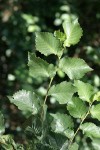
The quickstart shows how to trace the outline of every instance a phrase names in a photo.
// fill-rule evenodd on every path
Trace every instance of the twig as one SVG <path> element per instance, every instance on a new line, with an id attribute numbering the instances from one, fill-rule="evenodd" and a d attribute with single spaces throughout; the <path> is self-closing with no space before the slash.
<path id="1" fill-rule="evenodd" d="M 84 121 L 90 113 L 90 109 L 92 105 L 92 103 L 91 103 L 87 112 L 81 121 L 79 126 L 74 134 L 73 138 L 70 140 L 68 148 L 69 149 L 71 145 L 72 144 L 75 137 L 80 129 L 80 127 Z"/>
<path id="2" fill-rule="evenodd" d="M 52 82 L 54 78 L 53 76 L 50 80 L 50 81 L 46 94 L 44 101 L 44 105 L 45 104 L 47 99 L 49 90 L 51 86 Z"/>

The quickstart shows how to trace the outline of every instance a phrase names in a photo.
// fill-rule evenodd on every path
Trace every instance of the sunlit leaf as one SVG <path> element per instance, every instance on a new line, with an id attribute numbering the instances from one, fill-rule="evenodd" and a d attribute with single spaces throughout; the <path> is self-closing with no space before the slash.
<path id="1" fill-rule="evenodd" d="M 58 30 L 54 32 L 54 36 L 58 38 L 61 42 L 64 42 L 65 38 L 66 40 L 66 35 L 62 32 L 59 30 Z"/>
<path id="2" fill-rule="evenodd" d="M 93 101 L 100 101 L 100 91 L 96 93 L 93 98 Z"/>
<path id="3" fill-rule="evenodd" d="M 66 39 L 64 43 L 64 46 L 71 47 L 69 46 L 74 45 L 78 43 L 83 33 L 82 28 L 80 26 L 80 24 L 79 24 L 77 19 L 72 22 L 71 20 L 65 21 L 64 20 L 63 27 L 64 31 L 66 35 Z"/>
<path id="4" fill-rule="evenodd" d="M 91 137 L 100 138 L 100 127 L 96 126 L 95 124 L 90 122 L 91 123 L 85 123 L 81 125 L 80 129 L 84 130 L 83 131 L 83 135 L 85 133 L 87 136 L 93 138 Z"/>
<path id="5" fill-rule="evenodd" d="M 9 99 L 11 103 L 14 103 L 19 109 L 23 111 L 23 110 L 26 111 L 27 111 L 33 114 L 37 114 L 40 106 L 39 105 L 39 99 L 36 95 L 36 94 L 30 91 L 22 90 L 19 91 L 12 96 L 8 96 Z"/>
<path id="6" fill-rule="evenodd" d="M 93 86 L 88 83 L 85 83 L 79 80 L 76 80 L 74 83 L 75 87 L 76 86 L 79 97 L 84 101 L 91 102 L 92 100 L 91 101 L 91 97 L 94 93 L 94 89 Z"/>
<path id="7" fill-rule="evenodd" d="M 68 150 L 78 150 L 78 146 L 79 147 L 77 143 L 73 143 Z"/>
<path id="8" fill-rule="evenodd" d="M 5 149 L 3 150 L 14 150 L 12 149 L 17 150 L 17 146 L 12 138 L 12 136 L 10 135 L 3 135 L 1 136 L 0 137 L 0 144 L 2 147 L 3 148 Z"/>
<path id="9" fill-rule="evenodd" d="M 92 71 L 92 70 L 86 63 L 83 59 L 77 58 L 73 58 L 66 57 L 62 58 L 59 64 L 60 69 L 62 69 L 62 71 L 63 71 L 67 74 L 70 79 L 79 79 L 83 77 L 87 72 Z"/>
<path id="10" fill-rule="evenodd" d="M 91 109 L 90 108 L 90 112 L 92 116 L 92 117 L 98 119 L 100 122 L 100 104 L 96 104 L 98 105 L 93 105 Z"/>
<path id="11" fill-rule="evenodd" d="M 100 139 L 96 138 L 92 138 L 92 144 L 94 148 L 94 150 L 100 150 Z"/>

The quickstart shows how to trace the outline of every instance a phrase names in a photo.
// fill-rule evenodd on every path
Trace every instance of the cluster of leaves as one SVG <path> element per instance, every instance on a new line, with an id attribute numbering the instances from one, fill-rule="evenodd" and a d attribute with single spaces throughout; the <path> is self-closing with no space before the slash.
<path id="1" fill-rule="evenodd" d="M 63 25 L 64 33 L 59 30 L 54 32 L 54 34 L 46 32 L 36 32 L 36 49 L 41 53 L 47 58 L 51 54 L 56 56 L 57 60 L 57 65 L 50 64 L 45 60 L 38 57 L 33 53 L 28 53 L 28 60 L 29 72 L 31 76 L 37 80 L 40 77 L 44 78 L 49 78 L 50 80 L 45 97 L 42 100 L 36 92 L 21 90 L 16 93 L 12 96 L 8 97 L 11 103 L 15 104 L 21 111 L 25 111 L 29 117 L 27 121 L 31 120 L 31 123 L 26 126 L 25 131 L 27 138 L 28 143 L 26 147 L 16 144 L 13 140 L 9 135 L 2 135 L 4 132 L 4 122 L 3 116 L 4 115 L 0 114 L 0 135 L 1 133 L 0 139 L 1 147 L 6 150 L 7 149 L 18 149 L 24 150 L 22 149 L 30 150 L 34 149 L 35 150 L 44 150 L 48 149 L 53 150 L 79 150 L 79 141 L 76 141 L 76 135 L 81 130 L 85 136 L 90 138 L 94 142 L 100 139 L 100 129 L 97 125 L 92 122 L 92 118 L 98 119 L 100 122 L 100 102 L 99 104 L 100 98 L 100 92 L 96 92 L 93 87 L 93 86 L 80 80 L 86 73 L 92 70 L 86 63 L 83 59 L 77 58 L 68 57 L 64 56 L 64 51 L 67 49 L 65 48 L 78 43 L 82 35 L 82 30 L 79 23 L 77 19 L 73 21 L 69 20 L 64 22 Z M 46 103 L 49 97 L 53 97 L 60 105 L 64 105 L 66 108 L 66 113 L 61 113 L 60 111 L 53 113 L 49 113 L 47 104 Z M 66 74 L 70 81 L 64 81 L 58 84 L 52 85 L 57 72 L 59 69 Z M 79 119 L 79 125 L 77 129 L 76 128 L 74 120 Z M 86 121 L 89 114 L 91 118 L 91 121 Z M 97 150 L 98 145 L 97 143 L 96 148 Z"/>

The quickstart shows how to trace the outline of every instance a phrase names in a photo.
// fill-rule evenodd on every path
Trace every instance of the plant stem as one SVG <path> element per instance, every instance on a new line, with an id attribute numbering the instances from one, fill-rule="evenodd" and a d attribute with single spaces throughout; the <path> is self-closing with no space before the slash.
<path id="1" fill-rule="evenodd" d="M 45 104 L 47 99 L 49 90 L 51 86 L 52 82 L 54 78 L 53 76 L 50 80 L 50 82 L 48 86 L 48 87 L 44 101 L 44 105 Z"/>
<path id="2" fill-rule="evenodd" d="M 51 86 L 53 80 L 55 76 L 55 75 L 50 79 L 50 82 L 49 82 L 48 88 L 46 93 L 46 95 L 44 100 L 44 105 L 45 104 L 48 97 L 48 93 Z M 57 65 L 57 68 L 59 66 L 59 63 L 62 56 L 64 49 L 62 49 L 62 54 L 58 57 L 58 65 Z M 57 70 L 56 71 L 57 72 Z M 56 74 L 56 73 L 55 73 Z"/>
<path id="3" fill-rule="evenodd" d="M 83 118 L 82 119 L 79 126 L 74 134 L 74 135 L 70 141 L 69 143 L 68 150 L 70 148 L 71 144 L 72 144 L 75 137 L 80 129 L 80 127 L 84 121 L 90 113 L 90 109 L 92 105 L 92 102 L 89 106 L 89 108 L 87 112 Z"/>

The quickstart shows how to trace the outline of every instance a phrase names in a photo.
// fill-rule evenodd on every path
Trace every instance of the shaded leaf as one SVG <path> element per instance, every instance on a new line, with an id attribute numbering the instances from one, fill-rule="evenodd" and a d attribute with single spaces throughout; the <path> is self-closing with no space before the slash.
<path id="1" fill-rule="evenodd" d="M 71 116 L 73 116 L 75 118 L 81 118 L 86 114 L 87 110 L 87 108 L 85 104 L 81 99 L 77 97 L 73 97 L 72 99 L 73 100 L 69 102 L 67 108 Z"/>
<path id="2" fill-rule="evenodd" d="M 66 114 L 63 114 L 57 113 L 55 114 L 50 114 L 53 118 L 53 120 L 51 124 L 52 130 L 57 133 L 60 133 L 68 137 L 68 138 L 72 138 L 74 134 L 73 130 L 72 129 L 74 125 L 73 122 L 72 118 Z"/>
<path id="3" fill-rule="evenodd" d="M 60 149 L 61 150 L 62 146 L 65 142 L 69 143 L 68 142 L 68 140 L 66 141 L 66 138 L 67 137 L 58 133 L 50 132 L 50 135 L 47 135 L 46 140 L 45 138 L 45 142 L 49 144 L 54 150 L 59 150 Z"/>
<path id="4" fill-rule="evenodd" d="M 65 57 L 61 59 L 59 64 L 59 68 L 63 70 L 61 71 L 63 71 L 67 74 L 69 78 L 73 80 L 74 79 L 79 79 L 83 77 L 87 72 L 92 71 L 92 70 L 86 63 L 83 59 L 77 58 L 73 58 Z"/>
<path id="5" fill-rule="evenodd" d="M 80 129 L 84 130 L 83 131 L 83 134 L 84 132 L 87 136 L 93 138 L 91 137 L 100 138 L 100 127 L 97 126 L 93 123 L 85 123 L 81 125 Z"/>
<path id="6" fill-rule="evenodd" d="M 73 95 L 76 91 L 75 87 L 69 82 L 64 81 L 64 82 L 59 83 L 61 84 L 53 85 L 50 89 L 48 95 L 50 95 L 54 97 L 54 99 L 55 97 L 57 101 L 61 104 L 65 104 L 71 100 Z"/>
<path id="7" fill-rule="evenodd" d="M 66 39 L 64 43 L 64 46 L 71 47 L 69 46 L 74 45 L 78 43 L 83 33 L 82 28 L 80 26 L 80 24 L 79 24 L 77 19 L 72 22 L 71 20 L 65 21 L 64 20 L 63 27 L 64 31 L 66 35 Z"/>
<path id="8" fill-rule="evenodd" d="M 23 111 L 23 110 L 26 111 L 27 111 L 33 114 L 37 114 L 40 107 L 39 104 L 39 98 L 35 95 L 37 94 L 30 92 L 32 91 L 21 90 L 19 91 L 12 96 L 10 96 L 8 97 L 11 103 L 14 103 L 19 109 Z"/>
<path id="9" fill-rule="evenodd" d="M 55 73 L 55 68 L 53 64 L 50 64 L 40 58 L 35 56 L 35 54 L 31 53 L 29 53 L 28 57 L 28 61 L 29 71 L 30 75 L 35 78 L 42 77 L 52 77 Z"/>
<path id="10" fill-rule="evenodd" d="M 4 133 L 5 131 L 4 118 L 3 114 L 2 114 L 0 110 L 0 135 Z"/>
<path id="11" fill-rule="evenodd" d="M 47 145 L 40 143 L 36 143 L 36 147 L 35 150 L 55 150 L 57 150 L 53 148 L 48 145 Z M 32 146 L 32 148 L 33 148 L 33 147 Z M 38 149 L 36 149 L 36 148 L 37 148 Z"/>
<path id="12" fill-rule="evenodd" d="M 92 117 L 98 119 L 100 122 L 100 104 L 96 104 L 98 105 L 93 105 L 91 109 L 90 108 L 90 112 L 92 116 Z"/>
<path id="13" fill-rule="evenodd" d="M 47 56 L 51 54 L 54 54 L 59 56 L 61 53 L 61 45 L 59 40 L 55 37 L 54 36 L 52 33 L 44 32 L 37 32 L 36 35 L 36 49 L 43 54 Z"/>
<path id="14" fill-rule="evenodd" d="M 66 150 L 68 147 L 68 143 L 69 145 L 68 141 L 68 139 L 62 146 L 60 150 Z"/>
<path id="15" fill-rule="evenodd" d="M 91 102 L 91 97 L 94 93 L 94 90 L 93 85 L 92 87 L 89 83 L 85 83 L 81 81 L 77 80 L 74 82 L 75 87 L 76 86 L 79 97 L 84 101 Z"/>

